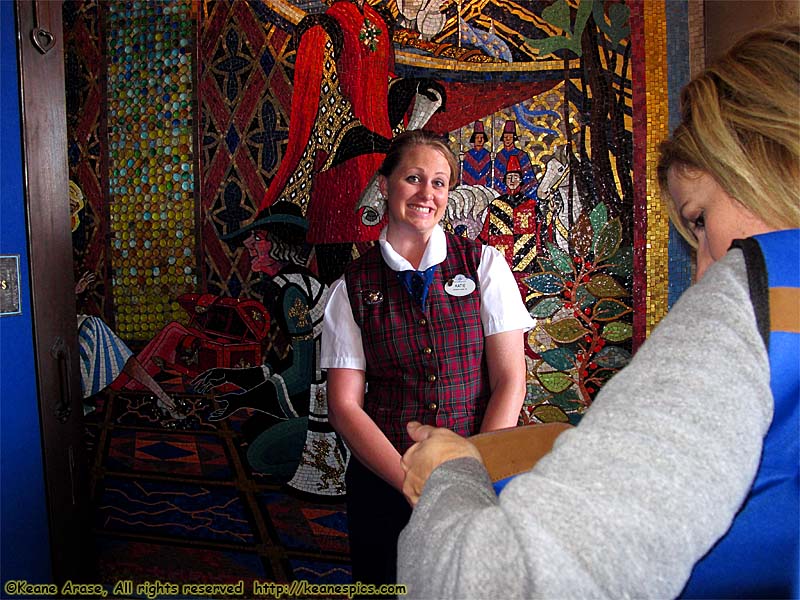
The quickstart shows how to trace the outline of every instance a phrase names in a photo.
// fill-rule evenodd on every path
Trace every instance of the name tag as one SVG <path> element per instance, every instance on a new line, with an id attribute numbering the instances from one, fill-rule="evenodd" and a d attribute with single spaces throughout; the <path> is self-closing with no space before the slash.
<path id="1" fill-rule="evenodd" d="M 453 296 L 459 297 L 468 295 L 475 291 L 476 287 L 475 281 L 471 278 L 465 275 L 459 274 L 446 282 L 444 288 L 446 293 Z"/>

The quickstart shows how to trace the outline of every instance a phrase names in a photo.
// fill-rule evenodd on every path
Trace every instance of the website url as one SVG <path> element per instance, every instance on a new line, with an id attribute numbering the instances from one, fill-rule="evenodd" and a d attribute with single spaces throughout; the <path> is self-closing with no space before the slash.
<path id="1" fill-rule="evenodd" d="M 402 596 L 407 594 L 407 587 L 402 584 L 395 584 L 377 585 L 358 582 L 347 584 L 322 584 L 312 583 L 305 580 L 295 580 L 289 583 L 263 582 L 255 580 L 253 583 L 252 592 L 254 596 L 270 597 L 277 599 L 304 596 L 345 596 L 350 599 L 358 595 L 375 595 Z"/>

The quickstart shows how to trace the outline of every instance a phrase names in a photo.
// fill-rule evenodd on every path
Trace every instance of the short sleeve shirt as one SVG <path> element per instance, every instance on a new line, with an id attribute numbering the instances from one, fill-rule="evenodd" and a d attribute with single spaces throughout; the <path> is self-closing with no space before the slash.
<path id="1" fill-rule="evenodd" d="M 527 331 L 535 326 L 535 322 L 524 305 L 515 279 L 503 255 L 493 247 L 484 245 L 482 249 L 478 275 L 478 281 L 481 291 L 481 320 L 485 337 L 500 333 L 521 329 Z M 325 312 L 321 344 L 321 369 L 339 368 L 366 370 L 366 365 L 360 331 L 354 320 L 344 278 L 339 278 L 332 286 Z M 423 270 L 446 260 L 446 237 L 441 227 L 437 225 L 431 236 L 418 269 Z M 397 253 L 386 239 L 386 229 L 384 229 L 378 241 L 383 259 L 393 271 L 402 271 L 414 268 L 408 261 Z"/>

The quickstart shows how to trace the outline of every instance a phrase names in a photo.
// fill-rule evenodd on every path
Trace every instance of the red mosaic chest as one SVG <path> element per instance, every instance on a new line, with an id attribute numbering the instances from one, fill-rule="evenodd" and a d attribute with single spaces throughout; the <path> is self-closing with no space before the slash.
<path id="1" fill-rule="evenodd" d="M 258 300 L 221 297 L 210 294 L 189 293 L 179 296 L 177 301 L 189 316 L 188 334 L 181 340 L 179 354 L 186 363 L 201 371 L 215 367 L 238 368 L 258 365 L 262 364 L 262 343 L 269 330 L 270 318 L 264 306 Z"/>

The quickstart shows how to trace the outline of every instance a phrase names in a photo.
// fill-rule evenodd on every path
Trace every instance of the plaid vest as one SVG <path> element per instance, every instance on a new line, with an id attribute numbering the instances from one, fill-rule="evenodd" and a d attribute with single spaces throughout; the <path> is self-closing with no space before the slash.
<path id="1" fill-rule="evenodd" d="M 426 312 L 412 299 L 394 272 L 383 261 L 378 244 L 346 267 L 345 278 L 355 322 L 361 328 L 366 364 L 367 389 L 363 408 L 402 454 L 413 444 L 405 429 L 409 420 L 452 429 L 465 437 L 478 432 L 490 395 L 487 366 L 484 354 L 484 337 L 480 313 L 481 299 L 477 275 L 482 245 L 471 240 L 447 234 L 447 257 L 438 270 L 430 287 Z M 476 290 L 466 296 L 456 296 L 445 292 L 445 284 L 457 275 L 469 276 L 476 284 Z"/>

